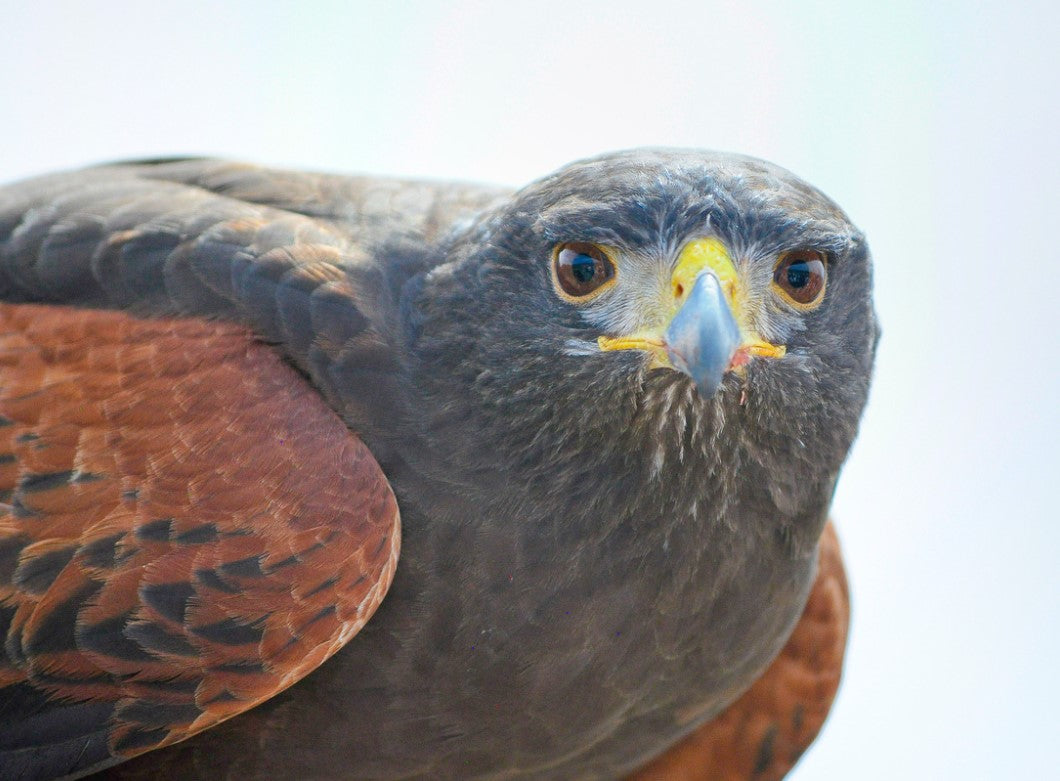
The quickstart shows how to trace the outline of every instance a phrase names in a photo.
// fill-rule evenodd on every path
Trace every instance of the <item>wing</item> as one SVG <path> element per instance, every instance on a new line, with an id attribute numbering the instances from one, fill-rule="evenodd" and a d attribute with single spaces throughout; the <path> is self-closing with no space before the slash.
<path id="1" fill-rule="evenodd" d="M 242 326 L 187 319 L 139 319 L 128 314 L 50 306 L 0 304 L 0 627 L 5 651 L 0 660 L 0 777 L 45 778 L 86 771 L 189 736 L 260 703 L 313 670 L 358 631 L 382 600 L 392 578 L 398 553 L 398 512 L 391 490 L 370 453 L 304 380 Z"/>
<path id="2" fill-rule="evenodd" d="M 392 577 L 398 549 L 397 505 L 374 457 L 335 412 L 386 429 L 397 371 L 388 334 L 401 281 L 417 268 L 416 246 L 425 247 L 459 215 L 491 195 L 476 190 L 284 173 L 213 161 L 176 162 L 109 167 L 29 181 L 0 191 L 0 407 L 0 759 L 1 778 L 42 778 L 81 773 L 187 737 L 268 698 L 308 673 L 357 632 L 381 600 Z M 412 265 L 379 263 L 379 243 L 397 234 Z"/>
<path id="3" fill-rule="evenodd" d="M 179 160 L 103 167 L 33 179 L 0 189 L 0 300 L 73 304 L 156 315 L 175 314 L 223 318 L 248 325 L 262 338 L 278 346 L 312 380 L 332 406 L 360 431 L 390 417 L 372 403 L 400 397 L 400 383 L 393 382 L 395 345 L 386 335 L 395 331 L 400 287 L 409 276 L 438 258 L 432 251 L 441 236 L 503 193 L 486 187 L 284 172 L 224 161 Z"/>
<path id="4" fill-rule="evenodd" d="M 827 524 L 820 544 L 818 574 L 802 617 L 785 647 L 759 680 L 730 707 L 633 776 L 628 781 L 777 781 L 785 776 L 816 737 L 827 717 L 839 684 L 849 623 L 849 595 L 838 540 L 832 523 Z"/>

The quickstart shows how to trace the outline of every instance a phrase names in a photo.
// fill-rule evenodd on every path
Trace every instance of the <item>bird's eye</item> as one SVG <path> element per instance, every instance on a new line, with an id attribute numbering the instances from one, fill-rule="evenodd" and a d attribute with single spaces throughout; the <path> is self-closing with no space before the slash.
<path id="1" fill-rule="evenodd" d="M 597 245 L 586 242 L 568 242 L 557 246 L 554 252 L 553 267 L 555 280 L 562 294 L 569 299 L 584 299 L 599 292 L 615 278 L 615 265 L 606 252 Z"/>
<path id="2" fill-rule="evenodd" d="M 774 271 L 774 286 L 779 289 L 783 297 L 800 309 L 812 308 L 819 304 L 823 297 L 827 277 L 825 253 L 815 250 L 793 250 L 782 255 Z"/>

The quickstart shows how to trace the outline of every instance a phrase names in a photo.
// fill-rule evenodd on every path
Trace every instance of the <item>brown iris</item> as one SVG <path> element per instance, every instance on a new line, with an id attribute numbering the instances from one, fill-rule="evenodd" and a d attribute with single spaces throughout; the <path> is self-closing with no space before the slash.
<path id="1" fill-rule="evenodd" d="M 564 295 L 572 299 L 582 299 L 598 292 L 615 277 L 615 265 L 606 252 L 597 245 L 586 242 L 569 242 L 560 245 L 555 249 L 553 265 L 556 282 Z"/>
<path id="2" fill-rule="evenodd" d="M 774 271 L 774 284 L 781 292 L 784 297 L 799 308 L 815 307 L 822 299 L 826 284 L 826 254 L 816 250 L 802 249 L 788 252 L 782 256 Z"/>

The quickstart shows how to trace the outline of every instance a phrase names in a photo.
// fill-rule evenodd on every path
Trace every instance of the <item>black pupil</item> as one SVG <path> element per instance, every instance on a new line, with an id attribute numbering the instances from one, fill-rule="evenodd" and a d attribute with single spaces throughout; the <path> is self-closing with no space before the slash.
<path id="1" fill-rule="evenodd" d="M 790 287 L 794 289 L 801 289 L 810 283 L 811 275 L 811 271 L 808 263 L 801 261 L 795 261 L 787 268 L 787 281 Z"/>
<path id="2" fill-rule="evenodd" d="M 594 258 L 586 254 L 579 254 L 570 261 L 570 269 L 572 274 L 576 280 L 582 283 L 587 283 L 593 280 L 596 272 L 596 262 Z"/>

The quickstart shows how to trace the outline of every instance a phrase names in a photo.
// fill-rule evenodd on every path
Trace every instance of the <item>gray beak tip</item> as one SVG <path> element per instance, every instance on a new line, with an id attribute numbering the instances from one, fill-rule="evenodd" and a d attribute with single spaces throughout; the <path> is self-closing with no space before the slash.
<path id="1" fill-rule="evenodd" d="M 666 334 L 667 351 L 673 366 L 691 376 L 703 398 L 710 398 L 716 393 L 740 343 L 740 333 L 719 281 L 715 275 L 708 271 L 697 277 L 689 296 L 671 322 Z"/>

